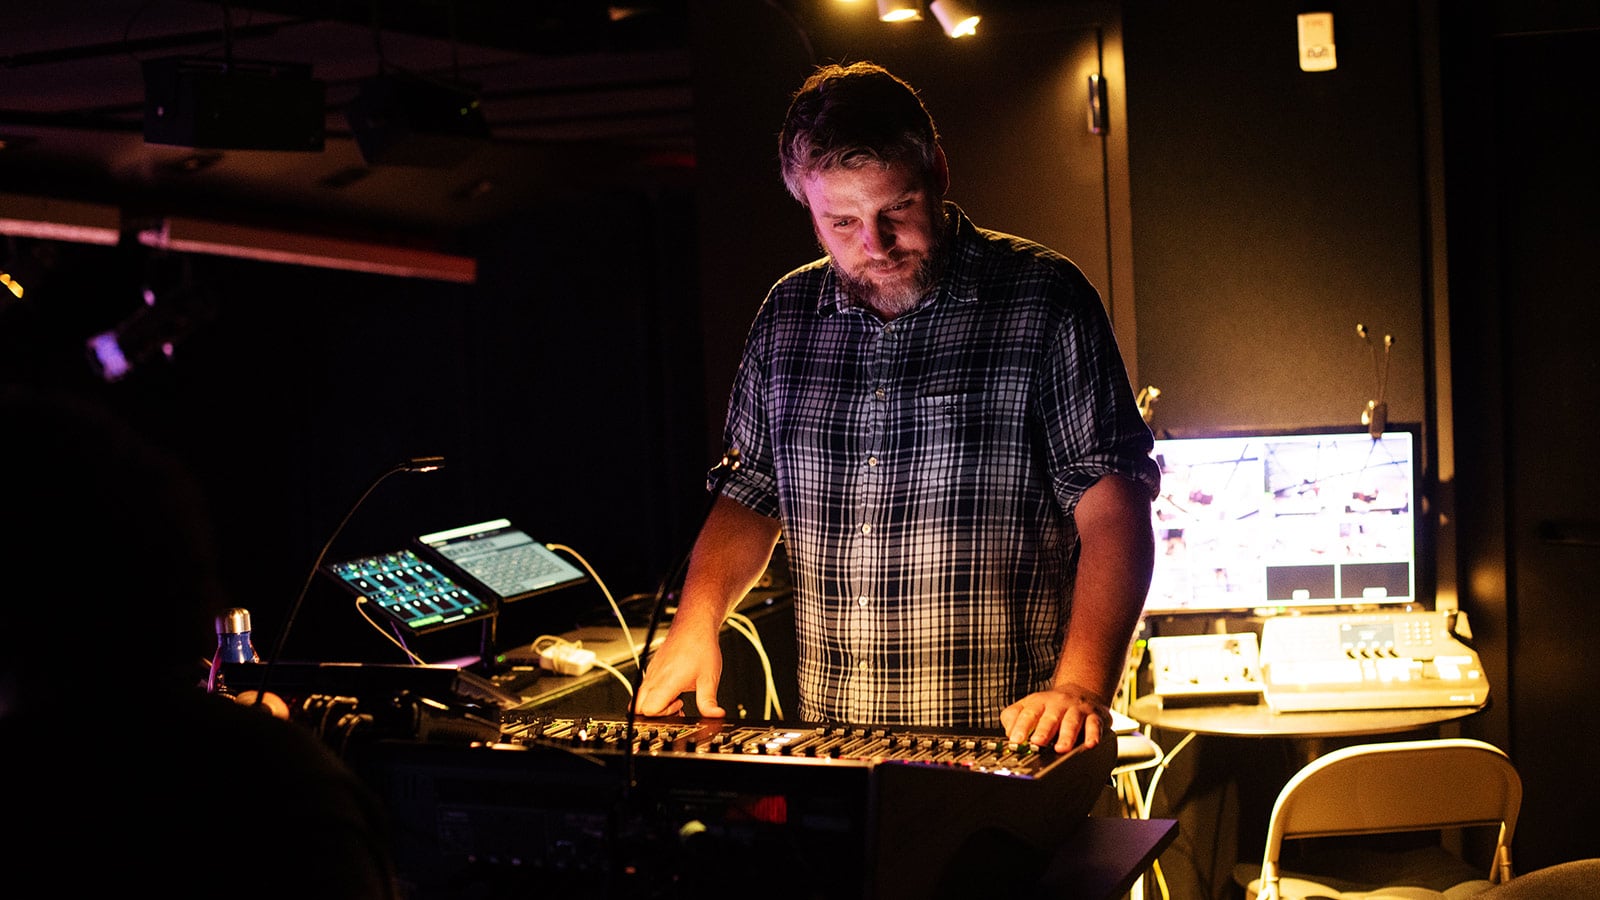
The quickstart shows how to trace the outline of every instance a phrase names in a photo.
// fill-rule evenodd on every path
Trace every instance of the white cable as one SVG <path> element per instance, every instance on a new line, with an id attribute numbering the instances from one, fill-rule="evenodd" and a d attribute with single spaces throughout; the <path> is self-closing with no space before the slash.
<path id="1" fill-rule="evenodd" d="M 561 551 L 570 555 L 585 569 L 601 590 L 618 621 L 623 638 L 626 642 L 637 668 L 642 669 L 640 651 L 633 638 L 633 634 L 619 605 L 601 578 L 584 558 L 569 546 L 557 543 L 548 543 L 544 546 L 553 551 Z"/>
<path id="2" fill-rule="evenodd" d="M 594 665 L 609 672 L 621 682 L 629 695 L 632 696 L 633 692 L 633 685 L 627 676 L 621 671 L 615 667 L 603 661 L 595 660 Z"/>
<path id="3" fill-rule="evenodd" d="M 370 616 L 365 608 L 367 601 L 362 597 L 357 597 L 355 603 L 358 612 L 367 623 L 382 636 L 404 652 L 414 665 L 425 665 L 422 659 L 414 653 L 403 643 L 391 634 L 379 623 Z"/>
<path id="4" fill-rule="evenodd" d="M 742 613 L 732 612 L 727 615 L 727 623 L 747 639 L 756 651 L 764 672 L 766 693 L 763 716 L 767 719 L 782 719 L 783 715 L 769 657 L 760 639 L 758 631 L 753 621 Z"/>
<path id="5" fill-rule="evenodd" d="M 1176 744 L 1172 750 L 1166 753 L 1165 757 L 1152 773 L 1151 780 L 1145 791 L 1145 805 L 1141 813 L 1141 818 L 1149 818 L 1149 810 L 1155 799 L 1157 785 L 1162 775 L 1167 769 L 1171 762 L 1196 736 L 1196 732 L 1189 732 Z"/>

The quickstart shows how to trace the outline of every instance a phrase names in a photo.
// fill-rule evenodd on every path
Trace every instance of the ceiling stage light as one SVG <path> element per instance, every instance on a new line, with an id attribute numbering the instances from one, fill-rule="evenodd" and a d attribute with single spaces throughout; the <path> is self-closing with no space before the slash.
<path id="1" fill-rule="evenodd" d="M 490 134 L 475 87 L 394 71 L 361 81 L 357 94 L 346 107 L 346 118 L 367 165 L 400 165 L 447 169 L 469 156 Z"/>
<path id="2" fill-rule="evenodd" d="M 960 0 L 931 0 L 930 9 L 948 37 L 957 38 L 974 35 L 981 16 Z"/>
<path id="3" fill-rule="evenodd" d="M 145 86 L 143 134 L 147 143 L 183 146 L 201 149 L 230 149 L 321 152 L 325 145 L 325 83 L 313 77 L 308 64 L 238 59 L 224 61 L 205 58 L 169 57 L 141 62 Z"/>
<path id="4" fill-rule="evenodd" d="M 881 21 L 888 22 L 919 21 L 922 19 L 921 0 L 878 0 L 879 17 Z"/>

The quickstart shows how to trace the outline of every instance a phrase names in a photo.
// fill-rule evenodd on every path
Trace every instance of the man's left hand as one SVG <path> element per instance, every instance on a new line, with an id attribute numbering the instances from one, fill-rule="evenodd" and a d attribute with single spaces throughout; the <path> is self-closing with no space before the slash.
<path id="1" fill-rule="evenodd" d="M 1055 752 L 1064 753 L 1081 743 L 1085 748 L 1093 748 L 1105 736 L 1111 733 L 1111 715 L 1108 703 L 1093 693 L 1073 685 L 1065 685 L 1030 694 L 1003 710 L 1001 720 L 1009 741 L 1017 744 L 1028 743 L 1041 748 L 1053 744 Z"/>

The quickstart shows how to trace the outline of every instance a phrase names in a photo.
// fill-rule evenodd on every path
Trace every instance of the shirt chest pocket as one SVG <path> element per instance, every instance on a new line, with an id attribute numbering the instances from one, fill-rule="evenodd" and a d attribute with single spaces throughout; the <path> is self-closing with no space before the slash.
<path id="1" fill-rule="evenodd" d="M 1024 392 L 1006 390 L 992 385 L 981 389 L 940 392 L 924 391 L 915 398 L 910 429 L 917 433 L 923 453 L 970 453 L 1003 451 L 1009 454 L 1019 453 L 1026 444 L 1027 400 Z"/>
<path id="2" fill-rule="evenodd" d="M 979 390 L 944 393 L 920 394 L 914 398 L 910 408 L 910 421 L 902 423 L 901 432 L 915 435 L 916 444 L 924 454 L 938 454 L 950 444 L 981 444 L 989 430 L 990 396 L 988 392 Z"/>

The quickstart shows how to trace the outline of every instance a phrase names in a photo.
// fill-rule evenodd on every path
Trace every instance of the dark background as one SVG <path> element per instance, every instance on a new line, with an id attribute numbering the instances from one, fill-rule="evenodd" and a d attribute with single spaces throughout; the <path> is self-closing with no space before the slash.
<path id="1" fill-rule="evenodd" d="M 655 177 L 552 177 L 499 217 L 453 229 L 442 245 L 479 263 L 474 284 L 11 237 L 7 270 L 38 274 L 27 300 L 1 306 L 6 372 L 104 395 L 196 468 L 214 506 L 232 599 L 253 611 L 259 634 L 275 637 L 320 548 L 371 481 L 409 455 L 444 454 L 444 471 L 384 480 L 339 536 L 330 558 L 389 549 L 420 533 L 500 515 L 584 555 L 617 598 L 652 592 L 685 551 L 703 513 L 703 473 L 717 458 L 720 415 L 746 324 L 771 281 L 815 253 L 808 225 L 775 176 L 773 138 L 788 94 L 814 63 L 839 58 L 899 60 L 911 68 L 950 145 L 955 198 L 983 225 L 1044 238 L 1081 263 L 1105 295 L 1135 384 L 1160 387 L 1153 426 L 1172 435 L 1248 427 L 1353 426 L 1378 385 L 1355 323 L 1395 338 L 1385 395 L 1393 421 L 1421 423 L 1430 482 L 1428 549 L 1440 602 L 1465 612 L 1494 689 L 1490 706 L 1460 729 L 1509 749 L 1527 786 L 1515 848 L 1520 871 L 1592 854 L 1600 838 L 1570 802 L 1600 792 L 1582 757 L 1596 737 L 1589 686 L 1596 681 L 1597 488 L 1589 470 L 1595 436 L 1597 192 L 1594 58 L 1600 14 L 1592 4 L 1333 2 L 1339 69 L 1302 73 L 1295 63 L 1295 7 L 1247 1 L 992 4 L 996 44 L 947 41 L 930 21 L 910 36 L 822 3 L 691 2 L 681 49 L 692 62 L 693 162 Z M 1163 862 L 1175 896 L 1227 896 L 1231 863 L 1257 854 L 1249 824 L 1286 755 L 1255 742 L 1197 741 L 1169 790 L 1223 824 L 1190 822 Z M 80 341 L 130 314 L 153 267 L 198 322 L 165 360 L 107 386 L 84 366 Z M 316 580 L 289 650 L 325 658 L 389 659 L 395 652 L 365 629 L 336 586 Z M 535 599 L 507 613 L 506 633 L 530 637 L 605 610 L 594 585 Z M 1112 119 L 1103 138 L 1080 128 L 1078 61 L 1085 51 L 1110 80 Z M 0 158 L 0 197 L 80 191 L 83 178 L 55 185 Z M 455 653 L 474 636 L 442 634 L 417 650 L 432 659 Z M 291 226 L 316 231 L 325 213 L 280 214 Z M 1052 51 L 1062 57 L 1060 89 L 1042 89 Z"/>

